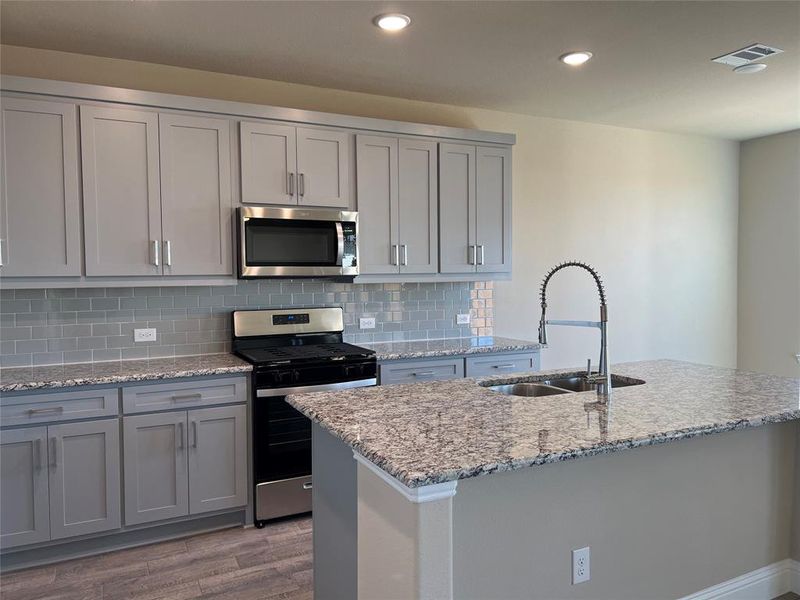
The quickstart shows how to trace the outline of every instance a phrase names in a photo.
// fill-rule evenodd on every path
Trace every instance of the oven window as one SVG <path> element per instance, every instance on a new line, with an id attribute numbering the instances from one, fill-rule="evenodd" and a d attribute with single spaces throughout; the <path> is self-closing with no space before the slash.
<path id="1" fill-rule="evenodd" d="M 246 262 L 248 266 L 337 266 L 338 240 L 335 222 L 274 219 L 249 219 L 245 224 L 245 242 Z"/>

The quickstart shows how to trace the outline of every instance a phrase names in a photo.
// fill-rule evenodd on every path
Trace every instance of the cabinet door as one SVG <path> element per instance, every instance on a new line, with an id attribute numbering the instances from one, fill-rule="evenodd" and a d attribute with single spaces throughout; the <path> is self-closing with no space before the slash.
<path id="1" fill-rule="evenodd" d="M 431 142 L 403 139 L 399 141 L 399 242 L 401 246 L 400 273 L 436 273 L 438 269 L 438 215 L 437 186 L 438 182 L 436 144 Z"/>
<path id="2" fill-rule="evenodd" d="M 86 272 L 88 276 L 116 275 L 121 276 L 160 275 L 159 247 L 161 239 L 161 213 L 159 183 L 158 117 L 157 113 L 115 108 L 80 106 Z"/>
<path id="3" fill-rule="evenodd" d="M 359 217 L 359 251 L 360 273 L 365 274 L 384 274 L 397 273 L 399 260 L 398 223 L 398 142 L 397 138 L 358 135 L 356 139 L 357 198 Z"/>
<path id="4" fill-rule="evenodd" d="M 0 437 L 0 513 L 0 547 L 6 548 L 50 540 L 50 528 L 48 498 L 47 450 L 46 427 L 41 427 L 3 431 Z"/>
<path id="5" fill-rule="evenodd" d="M 232 258 L 231 221 L 232 215 L 230 131 L 231 122 L 220 119 L 167 114 L 161 114 L 159 118 L 160 144 L 161 202 L 164 273 L 170 275 L 226 275 L 232 273 Z"/>
<path id="6" fill-rule="evenodd" d="M 260 123 L 240 122 L 241 193 L 243 204 L 297 204 L 297 174 L 296 127 L 290 126 Z"/>
<path id="7" fill-rule="evenodd" d="M 297 160 L 298 176 L 297 189 L 300 205 L 348 208 L 350 198 L 350 157 L 350 133 L 333 130 L 297 128 Z"/>
<path id="8" fill-rule="evenodd" d="M 476 162 L 476 216 L 478 255 L 477 268 L 478 272 L 511 272 L 511 148 L 485 147 L 477 147 Z"/>
<path id="9" fill-rule="evenodd" d="M 470 145 L 450 144 L 439 144 L 439 187 L 440 273 L 460 273 L 476 271 L 475 224 L 475 147 Z"/>
<path id="10" fill-rule="evenodd" d="M 75 105 L 14 98 L 3 98 L 0 122 L 0 159 L 2 178 L 0 188 L 0 274 L 7 276 L 76 276 L 81 275 L 80 225 L 78 173 L 77 111 Z"/>
<path id="11" fill-rule="evenodd" d="M 189 485 L 190 513 L 194 514 L 221 509 L 243 506 L 247 503 L 247 471 L 246 409 L 245 405 L 232 406 L 206 409 L 192 410 L 188 411 L 189 427 Z"/>
<path id="12" fill-rule="evenodd" d="M 51 539 L 57 539 L 115 529 L 121 527 L 120 488 L 119 419 L 102 420 L 53 425 L 48 427 L 50 464 L 49 471 L 49 484 Z"/>
<path id="13" fill-rule="evenodd" d="M 125 525 L 129 525 L 188 515 L 188 480 L 186 411 L 124 417 L 123 422 Z"/>

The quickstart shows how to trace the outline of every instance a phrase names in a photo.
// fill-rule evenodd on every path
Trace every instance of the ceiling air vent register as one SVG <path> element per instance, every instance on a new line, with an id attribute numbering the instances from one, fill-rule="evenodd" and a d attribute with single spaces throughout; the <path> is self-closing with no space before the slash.
<path id="1" fill-rule="evenodd" d="M 735 67 L 746 65 L 783 52 L 781 49 L 763 44 L 754 44 L 713 59 L 711 61 Z"/>

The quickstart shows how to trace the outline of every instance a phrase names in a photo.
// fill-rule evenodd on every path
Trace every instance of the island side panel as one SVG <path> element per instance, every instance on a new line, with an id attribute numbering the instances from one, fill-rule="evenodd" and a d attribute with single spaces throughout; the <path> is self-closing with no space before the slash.
<path id="1" fill-rule="evenodd" d="M 314 598 L 357 598 L 357 510 L 358 506 L 356 468 L 352 448 L 314 423 L 312 427 L 313 523 Z"/>
<path id="2" fill-rule="evenodd" d="M 797 428 L 795 423 L 782 423 L 632 450 L 460 481 L 453 503 L 454 569 L 454 597 L 460 600 L 494 598 L 619 600 L 637 598 L 679 598 L 790 557 Z M 571 550 L 591 546 L 591 581 L 571 586 Z"/>

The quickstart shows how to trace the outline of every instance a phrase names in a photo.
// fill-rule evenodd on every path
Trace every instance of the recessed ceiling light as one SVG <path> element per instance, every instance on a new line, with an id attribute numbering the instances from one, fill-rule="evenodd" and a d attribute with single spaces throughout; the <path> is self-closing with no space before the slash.
<path id="1" fill-rule="evenodd" d="M 384 30 L 393 32 L 395 31 L 399 31 L 407 27 L 411 23 L 411 19 L 407 15 L 398 13 L 393 13 L 389 14 L 385 14 L 379 15 L 373 20 L 374 24 Z"/>
<path id="2" fill-rule="evenodd" d="M 576 52 L 572 52 L 562 55 L 559 59 L 564 63 L 571 66 L 578 66 L 584 64 L 592 58 L 593 54 L 588 51 L 578 51 Z"/>
<path id="3" fill-rule="evenodd" d="M 754 63 L 737 66 L 732 70 L 736 73 L 745 74 L 749 74 L 756 73 L 762 71 L 766 69 L 768 65 L 763 63 Z"/>

